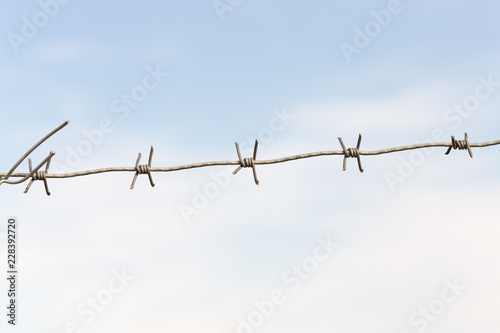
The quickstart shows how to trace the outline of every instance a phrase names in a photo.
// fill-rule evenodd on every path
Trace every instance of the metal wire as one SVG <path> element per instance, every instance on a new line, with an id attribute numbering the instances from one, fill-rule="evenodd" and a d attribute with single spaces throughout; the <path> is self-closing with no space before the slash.
<path id="1" fill-rule="evenodd" d="M 258 141 L 255 141 L 253 156 L 250 158 L 242 158 L 238 143 L 235 142 L 238 157 L 238 161 L 217 161 L 197 163 L 168 167 L 152 167 L 153 146 L 151 146 L 148 163 L 144 165 L 139 165 L 140 160 L 142 155 L 139 153 L 134 167 L 112 167 L 88 170 L 70 173 L 52 174 L 48 174 L 50 160 L 55 153 L 52 150 L 49 155 L 36 167 L 32 170 L 31 159 L 29 159 L 29 173 L 15 173 L 13 172 L 28 155 L 51 136 L 69 123 L 68 120 L 39 141 L 22 156 L 7 173 L 0 173 L 0 185 L 4 183 L 11 184 L 19 184 L 32 177 L 26 189 L 25 194 L 35 180 L 40 180 L 44 181 L 45 188 L 47 195 L 50 195 L 47 183 L 47 178 L 69 178 L 109 172 L 135 172 L 135 173 L 130 189 L 134 188 L 138 175 L 143 174 L 147 174 L 152 187 L 156 186 L 155 185 L 152 178 L 152 172 L 167 172 L 211 166 L 232 165 L 238 165 L 237 169 L 232 174 L 236 174 L 243 168 L 252 168 L 255 183 L 259 186 L 259 182 L 256 172 L 256 165 L 273 164 L 314 157 L 333 155 L 343 155 L 343 171 L 346 171 L 346 162 L 347 158 L 356 158 L 360 172 L 364 171 L 361 164 L 360 155 L 378 155 L 403 151 L 432 147 L 447 147 L 446 156 L 450 153 L 451 149 L 467 150 L 471 158 L 473 157 L 471 147 L 486 147 L 500 144 L 500 140 L 491 141 L 482 143 L 469 143 L 467 132 L 464 140 L 456 140 L 454 136 L 451 136 L 451 142 L 431 143 L 424 143 L 397 147 L 371 151 L 359 151 L 362 137 L 360 133 L 356 148 L 346 148 L 342 139 L 338 138 L 343 150 L 313 152 L 268 160 L 256 160 Z M 21 177 L 21 179 L 16 181 L 8 180 L 11 177 Z M 45 164 L 47 164 L 44 171 L 37 171 Z"/>
<path id="2" fill-rule="evenodd" d="M 31 153 L 32 152 L 45 141 L 54 134 L 60 130 L 64 127 L 69 124 L 69 121 L 66 121 L 48 134 L 43 138 L 39 141 L 22 156 L 13 166 L 6 174 L 0 174 L 0 175 L 3 179 L 1 180 L 5 180 L 7 179 L 11 176 L 13 172 Z M 33 174 L 35 172 L 45 163 L 43 162 L 32 171 Z M 50 159 L 51 156 L 47 158 Z M 2 182 L 0 182 L 1 186 Z"/>

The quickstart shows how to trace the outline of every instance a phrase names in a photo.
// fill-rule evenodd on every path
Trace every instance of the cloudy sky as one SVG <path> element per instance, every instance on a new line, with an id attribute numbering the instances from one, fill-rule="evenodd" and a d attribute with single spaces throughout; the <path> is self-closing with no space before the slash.
<path id="1" fill-rule="evenodd" d="M 140 175 L 130 191 L 132 171 L 47 181 L 52 196 L 46 196 L 43 182 L 37 181 L 25 195 L 26 184 L 1 186 L 1 274 L 7 274 L 6 235 L 8 216 L 17 218 L 18 291 L 16 328 L 7 323 L 7 309 L 3 306 L 1 332 L 49 332 L 280 332 L 497 332 L 500 303 L 498 189 L 498 147 L 473 148 L 473 159 L 464 151 L 439 148 L 361 157 L 364 173 L 360 173 L 355 159 L 347 160 L 347 170 L 342 172 L 342 156 L 326 156 L 256 167 L 260 185 L 256 186 L 250 168 L 231 175 L 235 167 L 219 166 L 153 174 L 154 189 L 145 175 Z M 154 145 L 153 167 L 237 159 L 234 142 L 239 142 L 244 157 L 250 157 L 255 139 L 259 140 L 258 159 L 269 159 L 310 152 L 341 149 L 338 137 L 342 137 L 347 147 L 355 147 L 359 132 L 363 135 L 361 150 L 373 150 L 425 142 L 450 142 L 451 135 L 474 143 L 499 140 L 500 79 L 498 2 L 489 1 L 374 0 L 370 1 L 264 1 L 260 0 L 112 1 L 43 0 L 29 3 L 0 3 L 2 143 L 1 172 L 6 172 L 36 141 L 68 119 L 71 123 L 29 155 L 38 165 L 52 149 L 55 153 L 48 173 L 63 173 L 105 167 L 133 167 L 139 152 L 146 164 L 150 147 Z M 0 304 L 9 303 L 7 279 L 0 279 Z M 25 160 L 16 172 L 27 172 L 29 163 Z"/>

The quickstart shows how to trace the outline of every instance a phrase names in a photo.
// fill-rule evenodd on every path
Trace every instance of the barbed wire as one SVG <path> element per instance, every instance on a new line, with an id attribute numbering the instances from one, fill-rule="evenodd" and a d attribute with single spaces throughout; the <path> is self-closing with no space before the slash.
<path id="1" fill-rule="evenodd" d="M 134 167 L 111 167 L 81 171 L 70 173 L 48 174 L 51 158 L 56 154 L 52 150 L 47 157 L 34 168 L 32 168 L 32 160 L 28 158 L 30 173 L 14 173 L 15 169 L 39 146 L 50 137 L 67 125 L 70 121 L 66 121 L 39 141 L 22 156 L 7 173 L 0 173 L 0 184 L 18 184 L 22 183 L 31 177 L 30 182 L 23 193 L 27 193 L 34 181 L 39 180 L 43 181 L 47 195 L 50 195 L 47 178 L 69 178 L 109 172 L 135 172 L 130 189 L 133 189 L 138 176 L 144 174 L 148 175 L 151 186 L 155 186 L 151 172 L 167 172 L 211 166 L 238 165 L 237 169 L 233 172 L 234 176 L 243 168 L 252 168 L 255 183 L 259 185 L 256 170 L 256 165 L 274 164 L 307 158 L 332 155 L 343 155 L 343 171 L 346 171 L 346 162 L 348 158 L 357 158 L 359 172 L 364 172 L 361 163 L 360 155 L 378 155 L 409 150 L 433 147 L 447 147 L 446 156 L 452 149 L 467 150 L 471 158 L 473 158 L 472 148 L 486 147 L 500 144 L 500 140 L 481 143 L 469 143 L 467 132 L 463 140 L 457 140 L 451 135 L 451 142 L 429 143 L 416 144 L 371 151 L 360 151 L 362 137 L 359 133 L 357 144 L 355 148 L 346 148 L 342 139 L 338 137 L 342 150 L 313 152 L 267 160 L 257 160 L 258 140 L 255 141 L 253 156 L 249 158 L 242 158 L 238 142 L 235 143 L 238 159 L 237 161 L 217 161 L 196 163 L 169 167 L 152 167 L 153 146 L 151 146 L 148 163 L 140 166 L 141 153 L 139 153 Z M 8 180 L 12 177 L 22 178 L 19 180 Z M 45 171 L 39 170 L 45 165 Z"/>

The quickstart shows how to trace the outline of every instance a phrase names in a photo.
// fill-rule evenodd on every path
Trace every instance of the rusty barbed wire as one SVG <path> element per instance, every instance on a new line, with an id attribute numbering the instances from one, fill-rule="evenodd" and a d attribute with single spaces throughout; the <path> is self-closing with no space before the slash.
<path id="1" fill-rule="evenodd" d="M 343 155 L 343 166 L 342 171 L 346 171 L 346 160 L 349 158 L 357 158 L 359 171 L 363 173 L 360 157 L 362 155 L 378 155 L 416 149 L 435 147 L 447 147 L 446 156 L 450 153 L 451 149 L 467 150 L 471 158 L 473 158 L 472 147 L 476 148 L 496 145 L 500 144 L 500 140 L 491 141 L 482 143 L 470 143 L 468 140 L 468 134 L 466 132 L 464 140 L 456 140 L 454 136 L 451 136 L 451 142 L 431 143 L 424 143 L 397 147 L 371 151 L 363 151 L 359 150 L 362 138 L 361 134 L 359 134 L 356 148 L 346 148 L 342 139 L 338 137 L 342 150 L 332 151 L 322 151 L 302 154 L 267 160 L 256 160 L 258 144 L 256 139 L 252 158 L 242 158 L 238 143 L 235 142 L 238 157 L 238 161 L 217 161 L 196 163 L 184 165 L 168 167 L 152 167 L 153 146 L 151 146 L 148 163 L 149 164 L 139 165 L 140 160 L 142 155 L 139 153 L 134 167 L 114 167 L 95 169 L 75 172 L 71 173 L 51 174 L 48 173 L 51 158 L 54 156 L 55 152 L 51 151 L 47 157 L 33 169 L 30 157 L 29 160 L 29 173 L 14 173 L 15 169 L 39 146 L 50 137 L 67 125 L 70 121 L 66 121 L 39 141 L 22 156 L 7 173 L 0 173 L 0 186 L 4 183 L 9 184 L 18 184 L 22 183 L 31 177 L 30 181 L 24 192 L 27 193 L 34 181 L 39 180 L 43 181 L 47 195 L 50 195 L 47 180 L 49 178 L 69 178 L 109 172 L 135 172 L 135 173 L 130 189 L 134 188 L 138 176 L 142 174 L 147 174 L 152 187 L 156 186 L 155 185 L 152 178 L 152 172 L 168 172 L 196 168 L 212 166 L 233 165 L 238 165 L 237 169 L 232 173 L 235 175 L 243 168 L 252 168 L 255 183 L 259 185 L 255 166 L 260 165 L 281 163 L 301 159 L 320 156 L 337 155 Z M 8 179 L 12 177 L 19 177 L 22 179 L 14 181 Z M 39 171 L 45 164 L 46 166 L 45 171 Z"/>

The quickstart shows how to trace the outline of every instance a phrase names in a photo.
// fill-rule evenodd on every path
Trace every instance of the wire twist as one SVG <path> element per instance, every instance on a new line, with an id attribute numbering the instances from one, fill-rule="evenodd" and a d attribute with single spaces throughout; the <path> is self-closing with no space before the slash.
<path id="1" fill-rule="evenodd" d="M 467 149 L 469 154 L 472 159 L 473 157 L 473 153 L 472 153 L 468 139 L 468 135 L 469 134 L 465 133 L 465 139 L 463 140 L 456 140 L 454 136 L 451 136 L 452 144 L 447 150 L 445 154 L 448 155 L 453 147 L 453 149 L 465 150 Z"/>
<path id="2" fill-rule="evenodd" d="M 49 190 L 46 175 L 47 175 L 50 164 L 51 159 L 52 157 L 55 153 L 51 151 L 51 155 L 49 155 L 49 159 L 47 160 L 46 167 L 44 171 L 34 171 L 32 168 L 32 162 L 31 158 L 28 158 L 29 167 L 30 173 L 32 176 L 32 178 L 28 184 L 24 192 L 26 194 L 29 190 L 34 181 L 38 180 L 42 180 L 44 183 L 45 190 L 47 195 L 50 196 L 51 194 Z"/>
<path id="3" fill-rule="evenodd" d="M 340 143 L 342 147 L 344 153 L 343 164 L 343 171 L 347 170 L 346 169 L 346 162 L 347 158 L 357 158 L 358 166 L 361 173 L 365 172 L 364 171 L 361 164 L 359 150 L 362 137 L 360 133 L 358 139 L 358 140 L 356 148 L 352 148 L 346 149 L 346 148 L 341 137 L 338 137 Z"/>
<path id="4" fill-rule="evenodd" d="M 29 171 L 31 172 L 26 175 L 19 180 L 15 181 L 10 181 L 8 180 L 18 166 L 38 147 L 45 141 L 57 132 L 69 124 L 69 121 L 66 121 L 49 133 L 34 145 L 19 159 L 5 175 L 0 176 L 0 185 L 4 183 L 11 184 L 19 184 L 25 181 L 29 178 L 33 176 L 33 174 L 37 172 L 46 162 L 48 162 L 55 153 L 55 152 L 51 151 L 47 157 L 34 169 Z"/>
<path id="5" fill-rule="evenodd" d="M 155 185 L 152 178 L 151 171 L 151 166 L 154 148 L 153 150 L 153 146 L 151 146 L 148 164 L 140 165 L 139 164 L 140 161 L 142 156 L 139 152 L 138 157 L 136 161 L 135 168 L 136 173 L 135 173 L 130 189 L 133 189 L 136 181 L 139 174 L 146 174 L 148 175 L 151 186 L 154 187 Z"/>
<path id="6" fill-rule="evenodd" d="M 257 186 L 258 184 L 259 186 L 259 181 L 257 178 L 256 170 L 255 165 L 255 161 L 257 153 L 258 143 L 257 139 L 255 141 L 254 150 L 252 158 L 246 158 L 242 159 L 241 153 L 239 147 L 239 143 L 235 142 L 237 153 L 239 160 L 240 164 L 237 169 L 233 172 L 233 175 L 236 175 L 242 168 L 246 168 L 251 167 L 253 171 L 254 180 Z"/>

